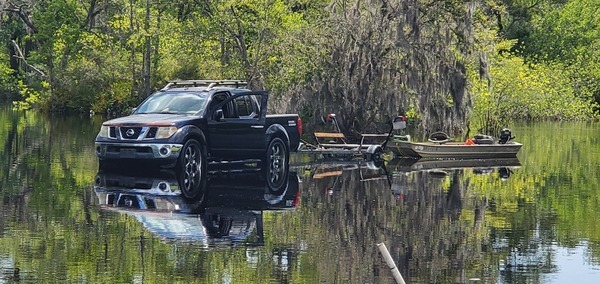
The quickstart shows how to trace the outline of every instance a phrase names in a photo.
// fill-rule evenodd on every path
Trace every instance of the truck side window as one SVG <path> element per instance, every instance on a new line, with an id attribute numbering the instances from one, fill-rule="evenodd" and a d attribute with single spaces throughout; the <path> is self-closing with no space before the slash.
<path id="1" fill-rule="evenodd" d="M 232 101 L 230 101 L 224 105 L 223 106 L 223 111 L 226 119 L 227 118 L 235 118 L 235 115 L 234 108 L 232 105 Z"/>
<path id="2" fill-rule="evenodd" d="M 227 97 L 228 97 L 226 93 L 221 93 L 213 96 L 210 106 L 210 111 L 215 111 L 216 106 L 227 99 Z M 235 118 L 234 113 L 231 101 L 220 108 L 223 110 L 224 116 L 226 118 Z"/>
<path id="3" fill-rule="evenodd" d="M 243 96 L 235 99 L 235 102 L 237 109 L 238 116 L 241 118 L 248 116 L 251 114 L 251 110 L 248 105 L 247 102 L 246 97 L 248 96 Z"/>
<path id="4" fill-rule="evenodd" d="M 241 119 L 249 119 L 258 118 L 259 114 L 258 106 L 256 100 L 255 96 L 251 95 L 245 95 L 235 99 L 236 103 L 238 117 Z"/>
<path id="5" fill-rule="evenodd" d="M 209 109 L 212 111 L 217 110 L 215 109 L 217 105 L 226 99 L 226 96 L 223 94 L 220 94 L 216 95 L 212 98 Z"/>

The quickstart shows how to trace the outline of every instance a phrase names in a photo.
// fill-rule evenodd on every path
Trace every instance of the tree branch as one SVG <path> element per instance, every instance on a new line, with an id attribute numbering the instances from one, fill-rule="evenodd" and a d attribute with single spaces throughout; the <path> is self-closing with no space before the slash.
<path id="1" fill-rule="evenodd" d="M 46 77 L 47 77 L 45 73 L 43 71 L 28 63 L 27 62 L 20 48 L 16 42 L 15 40 L 11 40 L 11 42 L 13 45 L 17 54 L 18 55 L 12 55 L 15 57 L 23 61 L 24 64 L 35 71 L 41 76 L 45 78 Z"/>
<path id="2" fill-rule="evenodd" d="M 9 2 L 9 4 L 8 8 L 4 8 L 3 10 L 9 12 L 16 13 L 21 19 L 33 32 L 33 33 L 37 33 L 38 31 L 34 24 L 29 17 L 24 11 L 23 9 L 26 5 L 22 5 L 17 8 L 15 6 L 12 2 Z"/>

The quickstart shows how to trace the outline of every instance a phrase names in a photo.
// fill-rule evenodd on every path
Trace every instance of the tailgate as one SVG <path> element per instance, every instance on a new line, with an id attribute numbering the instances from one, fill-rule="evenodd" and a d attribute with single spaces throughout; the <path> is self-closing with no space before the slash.
<path id="1" fill-rule="evenodd" d="M 288 134 L 290 141 L 290 151 L 296 152 L 300 143 L 300 134 L 298 128 L 298 120 L 299 116 L 296 114 L 271 114 L 266 116 L 266 121 L 268 126 L 275 124 L 279 124 L 283 126 L 286 130 Z"/>

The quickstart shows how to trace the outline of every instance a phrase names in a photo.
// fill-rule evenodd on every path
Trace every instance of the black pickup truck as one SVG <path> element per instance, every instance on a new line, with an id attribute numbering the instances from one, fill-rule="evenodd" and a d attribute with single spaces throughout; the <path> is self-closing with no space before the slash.
<path id="1" fill-rule="evenodd" d="M 264 162 L 272 183 L 282 182 L 289 166 L 289 152 L 298 150 L 303 123 L 297 114 L 267 115 L 268 92 L 264 91 L 253 91 L 246 88 L 246 82 L 234 80 L 190 80 L 188 81 L 170 81 L 164 88 L 148 97 L 128 116 L 114 119 L 104 122 L 95 140 L 95 150 L 99 160 L 100 168 L 126 165 L 147 166 L 157 164 L 163 167 L 175 167 L 185 175 L 184 188 L 194 188 L 196 183 L 201 183 L 205 179 L 208 163 L 235 162 Z M 184 195 L 195 195 L 184 190 Z"/>

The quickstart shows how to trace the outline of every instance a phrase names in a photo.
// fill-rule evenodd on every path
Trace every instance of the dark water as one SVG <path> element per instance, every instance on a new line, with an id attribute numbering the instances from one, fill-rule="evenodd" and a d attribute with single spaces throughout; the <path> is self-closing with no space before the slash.
<path id="1" fill-rule="evenodd" d="M 49 116 L 0 107 L 0 282 L 141 283 L 395 283 L 376 246 L 384 242 L 407 283 L 600 283 L 600 131 L 597 124 L 575 123 L 538 123 L 513 126 L 512 131 L 524 145 L 516 159 L 454 163 L 434 161 L 388 161 L 385 168 L 372 169 L 361 163 L 313 163 L 304 157 L 296 157 L 284 188 L 272 189 L 265 185 L 265 178 L 254 173 L 214 172 L 207 182 L 202 200 L 191 202 L 179 197 L 177 172 L 135 169 L 131 171 L 99 172 L 92 142 L 103 118 L 83 116 Z"/>

